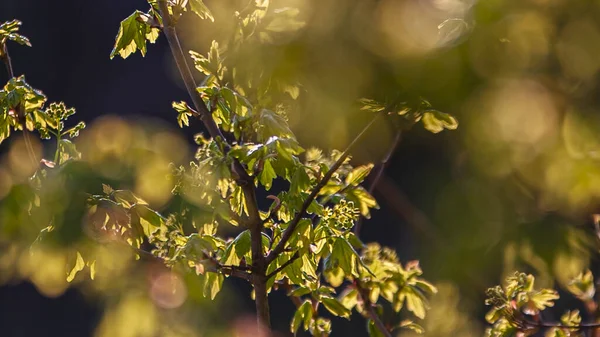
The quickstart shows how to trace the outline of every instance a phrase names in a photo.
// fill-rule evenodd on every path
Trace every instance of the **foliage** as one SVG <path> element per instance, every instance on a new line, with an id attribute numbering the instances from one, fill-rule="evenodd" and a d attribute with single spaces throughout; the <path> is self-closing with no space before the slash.
<path id="1" fill-rule="evenodd" d="M 535 289 L 534 284 L 534 275 L 516 272 L 513 276 L 507 278 L 504 287 L 498 286 L 488 289 L 486 304 L 492 306 L 485 319 L 494 326 L 486 330 L 486 336 L 532 336 L 542 329 L 546 330 L 544 335 L 548 337 L 577 337 L 584 336 L 586 330 L 595 328 L 599 325 L 595 323 L 589 324 L 582 323 L 582 316 L 578 309 L 565 311 L 560 318 L 560 322 L 547 322 L 542 319 L 542 312 L 548 308 L 552 307 L 559 298 L 558 292 L 552 289 Z M 593 297 L 595 289 L 592 273 L 588 270 L 576 277 L 570 282 L 568 288 L 569 292 L 583 303 L 589 314 L 594 315 L 598 309 L 598 305 Z"/>

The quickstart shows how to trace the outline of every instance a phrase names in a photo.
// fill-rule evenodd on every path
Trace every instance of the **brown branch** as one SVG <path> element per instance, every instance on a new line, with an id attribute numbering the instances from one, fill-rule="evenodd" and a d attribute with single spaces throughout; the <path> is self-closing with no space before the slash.
<path id="1" fill-rule="evenodd" d="M 401 130 L 398 130 L 393 141 L 393 142 L 385 156 L 378 166 L 377 173 L 371 181 L 370 185 L 368 189 L 368 193 L 372 195 L 390 159 L 397 148 L 401 140 L 402 132 Z M 353 230 L 354 234 L 358 236 L 360 232 L 362 225 L 363 220 L 362 216 L 357 222 Z"/>
<path id="2" fill-rule="evenodd" d="M 259 330 L 270 329 L 270 321 L 268 299 L 266 283 L 266 269 L 268 264 L 263 253 L 262 240 L 263 223 L 260 217 L 256 193 L 253 183 L 253 179 L 238 160 L 234 160 L 232 166 L 232 172 L 238 184 L 242 189 L 244 195 L 249 216 L 246 226 L 250 231 L 251 236 L 252 266 L 252 275 L 250 279 L 255 291 L 255 300 Z M 169 8 L 166 0 L 158 0 L 159 10 L 163 20 L 163 31 L 169 44 L 171 51 L 188 93 L 206 128 L 213 139 L 220 137 L 226 145 L 225 153 L 229 151 L 231 147 L 212 117 L 212 113 L 206 106 L 196 90 L 197 86 L 187 63 L 175 28 L 175 24 L 169 14 Z"/>
<path id="3" fill-rule="evenodd" d="M 309 196 L 305 200 L 300 210 L 296 214 L 284 232 L 281 239 L 273 250 L 267 255 L 266 259 L 267 263 L 272 262 L 277 256 L 283 252 L 286 244 L 293 234 L 299 222 L 306 214 L 308 208 L 315 199 L 321 190 L 333 176 L 333 175 L 349 156 L 350 152 L 354 147 L 362 138 L 368 130 L 382 114 L 378 112 L 372 119 L 352 141 L 338 159 L 319 182 L 311 192 Z"/>
<path id="4" fill-rule="evenodd" d="M 8 51 L 6 43 L 5 43 L 1 46 L 3 47 L 1 51 L 0 52 L 0 57 L 2 58 L 3 62 L 5 65 L 9 78 L 14 78 L 14 71 L 12 65 L 11 59 L 9 54 Z"/>

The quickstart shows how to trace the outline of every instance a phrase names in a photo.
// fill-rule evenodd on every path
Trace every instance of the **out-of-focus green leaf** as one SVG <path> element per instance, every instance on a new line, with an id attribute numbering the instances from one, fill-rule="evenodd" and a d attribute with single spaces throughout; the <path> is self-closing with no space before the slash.
<path id="1" fill-rule="evenodd" d="M 308 330 L 311 321 L 313 316 L 312 306 L 310 301 L 305 300 L 297 309 L 291 322 L 290 326 L 290 330 L 295 336 L 300 326 L 303 324 L 304 330 Z"/>
<path id="2" fill-rule="evenodd" d="M 343 305 L 336 299 L 331 297 L 324 296 L 320 298 L 320 300 L 328 311 L 337 316 L 343 317 L 347 319 L 351 319 L 350 318 L 351 311 L 348 309 Z"/>
<path id="3" fill-rule="evenodd" d="M 345 184 L 351 186 L 355 186 L 363 182 L 364 180 L 368 175 L 374 166 L 373 164 L 366 164 L 368 165 L 363 165 L 355 168 L 347 175 L 345 180 Z"/>
<path id="4" fill-rule="evenodd" d="M 189 3 L 190 6 L 192 11 L 202 19 L 208 19 L 213 22 L 214 22 L 214 18 L 211 12 L 208 7 L 204 4 L 203 0 L 190 0 Z"/>
<path id="5" fill-rule="evenodd" d="M 77 273 L 82 270 L 85 266 L 85 262 L 83 258 L 79 252 L 76 252 L 75 262 L 74 265 L 69 272 L 66 278 L 67 282 L 72 282 L 74 279 Z"/>
<path id="6" fill-rule="evenodd" d="M 416 323 L 412 321 L 408 320 L 403 320 L 399 325 L 400 328 L 405 328 L 413 331 L 418 334 L 423 334 L 425 331 L 423 327 Z"/>
<path id="7" fill-rule="evenodd" d="M 445 129 L 452 130 L 456 129 L 458 126 L 458 121 L 454 117 L 449 114 L 445 113 L 435 110 L 428 110 L 423 113 L 421 121 L 424 127 L 429 131 L 433 133 L 438 133 Z"/>

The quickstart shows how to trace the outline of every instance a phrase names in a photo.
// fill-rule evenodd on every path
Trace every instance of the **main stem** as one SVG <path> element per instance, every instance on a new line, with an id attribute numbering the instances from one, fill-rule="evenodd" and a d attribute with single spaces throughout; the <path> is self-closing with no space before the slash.
<path id="1" fill-rule="evenodd" d="M 268 264 L 263 253 L 262 240 L 263 223 L 260 216 L 253 179 L 239 161 L 234 160 L 232 170 L 238 184 L 242 189 L 246 202 L 249 215 L 245 223 L 251 234 L 252 268 L 252 275 L 251 280 L 254 287 L 258 326 L 259 332 L 270 329 L 270 320 L 267 290 L 266 270 Z M 169 14 L 167 0 L 159 0 L 158 5 L 163 21 L 163 30 L 179 71 L 188 93 L 196 109 L 200 114 L 203 123 L 213 139 L 218 137 L 227 142 L 214 120 L 210 112 L 196 91 L 197 86 L 188 65 L 176 32 L 175 25 Z M 227 143 L 225 151 L 229 151 L 231 146 Z"/>

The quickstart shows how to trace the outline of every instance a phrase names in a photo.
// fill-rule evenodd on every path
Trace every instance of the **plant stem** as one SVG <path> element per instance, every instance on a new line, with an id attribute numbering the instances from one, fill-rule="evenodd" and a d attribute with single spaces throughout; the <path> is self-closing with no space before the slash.
<path id="1" fill-rule="evenodd" d="M 54 159 L 54 163 L 57 165 L 59 165 L 60 153 L 60 144 L 61 136 L 60 131 L 55 135 L 56 137 L 56 149 Z"/>
<path id="2" fill-rule="evenodd" d="M 352 141 L 347 147 L 340 157 L 328 171 L 311 192 L 289 225 L 283 233 L 281 239 L 273 250 L 266 256 L 267 263 L 272 262 L 277 256 L 283 252 L 286 244 L 293 234 L 300 220 L 306 215 L 308 207 L 315 199 L 321 190 L 333 176 L 333 175 L 349 156 L 350 152 L 354 147 L 363 137 L 370 128 L 382 114 L 377 113 L 372 119 Z"/>
<path id="3" fill-rule="evenodd" d="M 249 216 L 245 225 L 250 230 L 251 240 L 252 259 L 253 263 L 251 280 L 255 290 L 255 302 L 259 329 L 270 329 L 270 321 L 266 282 L 266 273 L 267 265 L 262 247 L 262 237 L 263 223 L 260 217 L 253 180 L 239 161 L 233 160 L 232 170 L 238 184 L 242 189 L 245 198 Z M 226 153 L 231 147 L 213 119 L 212 115 L 196 90 L 197 86 L 187 63 L 175 28 L 175 24 L 169 14 L 167 0 L 159 0 L 158 5 L 163 21 L 163 30 L 183 81 L 196 110 L 200 113 L 200 118 L 213 139 L 220 137 L 226 145 Z"/>
<path id="4" fill-rule="evenodd" d="M 5 65 L 9 78 L 14 78 L 14 71 L 12 65 L 11 59 L 6 44 L 3 44 L 3 49 L 1 53 L 3 61 Z"/>

